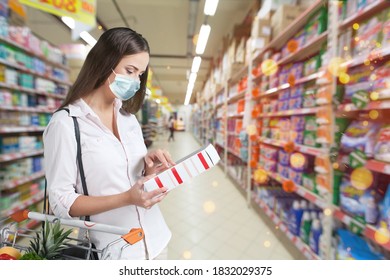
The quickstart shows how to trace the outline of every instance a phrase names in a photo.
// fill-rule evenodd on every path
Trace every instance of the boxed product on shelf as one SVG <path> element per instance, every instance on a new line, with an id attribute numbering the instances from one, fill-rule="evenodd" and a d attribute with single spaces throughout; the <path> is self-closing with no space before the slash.
<path id="1" fill-rule="evenodd" d="M 350 153 L 358 150 L 364 153 L 368 158 L 373 157 L 374 153 L 374 148 L 375 138 L 380 128 L 379 124 L 369 121 L 361 121 L 355 120 L 349 125 L 344 134 L 341 138 L 341 148 L 344 153 Z"/>
<path id="2" fill-rule="evenodd" d="M 272 33 L 273 38 L 274 38 L 283 31 L 297 18 L 306 10 L 306 7 L 302 7 L 300 6 L 283 4 L 278 7 L 275 12 L 272 16 L 271 19 Z"/>
<path id="3" fill-rule="evenodd" d="M 380 129 L 375 141 L 374 154 L 374 158 L 377 160 L 390 163 L 390 124 L 387 124 Z"/>
<path id="4" fill-rule="evenodd" d="M 311 42 L 312 40 L 322 33 L 327 30 L 327 8 L 325 7 L 321 7 L 318 11 L 313 14 L 305 26 L 305 43 Z"/>
<path id="5" fill-rule="evenodd" d="M 372 83 L 372 89 L 376 91 L 377 93 L 377 99 L 380 100 L 386 99 L 390 98 L 390 86 L 389 88 L 390 80 L 390 61 L 387 61 L 387 62 L 380 66 L 375 69 L 372 73 L 373 77 L 375 77 L 375 79 Z"/>
<path id="6" fill-rule="evenodd" d="M 8 21 L 9 15 L 8 0 L 3 0 L 5 1 L 0 1 L 0 36 L 7 37 L 8 35 Z"/>
<path id="7" fill-rule="evenodd" d="M 316 55 L 312 57 L 304 62 L 303 69 L 303 74 L 304 76 L 308 76 L 317 72 L 318 72 L 318 70 L 321 66 L 321 57 L 320 55 Z"/>
<path id="8" fill-rule="evenodd" d="M 353 52 L 352 56 L 357 57 L 364 56 L 370 53 L 371 51 L 377 49 L 378 43 L 381 44 L 382 31 L 383 23 L 383 18 L 384 14 L 382 13 L 374 16 L 368 20 L 364 22 L 359 23 L 359 28 L 354 32 L 353 49 L 352 47 Z"/>
<path id="9" fill-rule="evenodd" d="M 305 88 L 303 95 L 303 100 L 302 107 L 305 108 L 309 108 L 316 107 L 317 89 L 316 87 L 307 87 L 309 88 Z"/>
<path id="10" fill-rule="evenodd" d="M 337 234 L 338 242 L 336 250 L 336 259 L 341 260 L 383 260 L 384 256 L 376 251 L 370 246 L 368 244 L 364 239 L 357 235 L 347 230 L 343 229 L 337 229 Z M 350 249 L 353 248 L 353 250 Z"/>

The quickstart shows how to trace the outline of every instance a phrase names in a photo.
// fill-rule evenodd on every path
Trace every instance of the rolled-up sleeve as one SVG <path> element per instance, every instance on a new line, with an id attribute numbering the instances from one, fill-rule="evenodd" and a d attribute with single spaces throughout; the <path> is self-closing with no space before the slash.
<path id="1" fill-rule="evenodd" d="M 50 206 L 53 212 L 57 217 L 66 218 L 72 218 L 69 214 L 70 208 L 76 199 L 80 194 L 76 194 L 76 187 L 78 170 L 77 166 L 76 157 L 77 148 L 72 118 L 68 117 L 68 119 L 51 120 L 51 121 L 43 133 L 44 149 L 44 159 L 45 173 L 47 182 Z"/>

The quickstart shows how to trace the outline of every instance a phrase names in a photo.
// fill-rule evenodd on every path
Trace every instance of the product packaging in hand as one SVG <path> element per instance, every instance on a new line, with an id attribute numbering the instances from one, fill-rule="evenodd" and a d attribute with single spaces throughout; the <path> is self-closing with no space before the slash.
<path id="1" fill-rule="evenodd" d="M 209 169 L 214 166 L 219 162 L 220 158 L 215 148 L 212 144 L 209 144 L 192 153 L 178 161 L 175 165 L 164 171 L 155 176 L 144 183 L 144 187 L 146 191 L 151 191 L 160 188 L 166 187 L 169 191 L 173 189 L 195 177 Z"/>

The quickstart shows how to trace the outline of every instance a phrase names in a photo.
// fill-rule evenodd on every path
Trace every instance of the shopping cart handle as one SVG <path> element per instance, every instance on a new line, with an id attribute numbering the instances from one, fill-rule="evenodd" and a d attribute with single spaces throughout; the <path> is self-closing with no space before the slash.
<path id="1" fill-rule="evenodd" d="M 142 229 L 140 228 L 132 228 L 128 233 L 121 236 L 123 240 L 124 240 L 131 245 L 135 244 L 136 243 L 144 238 L 144 233 Z"/>

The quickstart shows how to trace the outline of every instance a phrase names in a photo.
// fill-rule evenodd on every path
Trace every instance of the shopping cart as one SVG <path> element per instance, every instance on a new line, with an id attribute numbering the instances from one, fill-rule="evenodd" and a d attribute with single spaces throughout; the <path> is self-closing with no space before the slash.
<path id="1" fill-rule="evenodd" d="M 113 259 L 120 259 L 122 254 L 126 248 L 138 242 L 144 238 L 144 231 L 140 228 L 136 228 L 129 230 L 125 228 L 73 219 L 61 219 L 55 216 L 25 210 L 14 214 L 10 217 L 13 221 L 0 228 L 0 247 L 9 246 L 14 247 L 22 252 L 27 252 L 28 248 L 29 240 L 32 240 L 38 231 L 18 226 L 20 222 L 29 219 L 33 222 L 45 222 L 54 223 L 59 221 L 62 226 L 68 226 L 77 233 L 81 230 L 86 233 L 90 231 L 97 231 L 119 235 L 121 237 L 109 243 L 104 249 L 95 249 L 89 238 L 88 234 L 82 239 L 68 236 L 65 240 L 64 244 L 66 248 L 60 258 L 65 260 L 76 259 L 91 259 L 92 254 L 97 253 L 100 259 L 104 260 Z M 79 257 L 72 255 L 68 255 L 66 252 L 76 251 L 71 249 L 75 249 L 79 252 L 82 252 Z M 119 249 L 113 247 L 122 240 L 126 243 Z"/>

